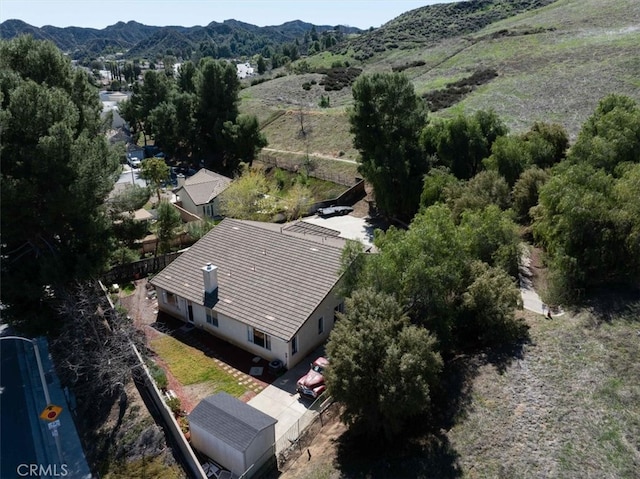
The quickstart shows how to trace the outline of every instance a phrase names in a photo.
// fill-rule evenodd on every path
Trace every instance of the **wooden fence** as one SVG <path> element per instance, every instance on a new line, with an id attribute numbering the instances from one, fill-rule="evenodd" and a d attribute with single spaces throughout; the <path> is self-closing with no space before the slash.
<path id="1" fill-rule="evenodd" d="M 145 277 L 156 273 L 164 268 L 181 255 L 184 250 L 176 252 L 168 253 L 164 255 L 156 257 L 148 258 L 134 262 L 116 266 L 102 276 L 102 282 L 106 284 L 110 284 L 129 281 Z"/>

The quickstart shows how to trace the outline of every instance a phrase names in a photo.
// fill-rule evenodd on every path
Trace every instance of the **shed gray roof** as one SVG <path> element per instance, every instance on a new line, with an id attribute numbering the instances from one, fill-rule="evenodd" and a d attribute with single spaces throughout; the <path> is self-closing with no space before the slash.
<path id="1" fill-rule="evenodd" d="M 192 200 L 195 205 L 201 205 L 209 203 L 226 189 L 232 181 L 230 178 L 224 176 L 206 169 L 202 168 L 196 174 L 185 180 L 184 185 L 176 191 L 184 190 Z"/>
<path id="2" fill-rule="evenodd" d="M 198 426 L 239 451 L 246 451 L 256 437 L 262 430 L 275 424 L 277 420 L 257 409 L 224 392 L 203 399 L 193 410 L 188 417 L 190 424 Z"/>
<path id="3" fill-rule="evenodd" d="M 176 294 L 196 304 L 205 305 L 220 313 L 266 332 L 289 342 L 339 280 L 342 248 L 274 230 L 270 224 L 262 226 L 256 222 L 246 222 L 227 218 L 152 279 L 151 284 Z M 218 286 L 217 295 L 204 295 L 203 267 L 209 262 L 217 267 Z"/>

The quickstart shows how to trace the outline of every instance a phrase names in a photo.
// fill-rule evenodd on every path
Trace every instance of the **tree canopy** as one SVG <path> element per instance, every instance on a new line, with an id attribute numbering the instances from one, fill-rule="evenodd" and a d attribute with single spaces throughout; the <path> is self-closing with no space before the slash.
<path id="1" fill-rule="evenodd" d="M 238 94 L 240 87 L 235 66 L 231 63 L 206 57 L 197 64 L 186 62 L 180 67 L 176 80 L 151 70 L 146 72 L 143 85 L 136 85 L 130 101 L 123 102 L 120 108 L 123 118 L 142 132 L 146 140 L 147 135 L 153 137 L 156 145 L 161 146 L 168 155 L 203 160 L 208 168 L 230 174 L 236 171 L 242 161 L 251 163 L 259 150 L 267 144 L 264 136 L 260 133 L 257 119 L 252 116 L 243 116 L 238 114 Z"/>
<path id="2" fill-rule="evenodd" d="M 2 204 L 1 232 L 2 256 L 2 302 L 5 307 L 4 316 L 19 322 L 46 322 L 47 316 L 42 308 L 56 287 L 73 279 L 88 277 L 100 271 L 110 253 L 110 223 L 103 202 L 112 188 L 119 160 L 106 142 L 100 117 L 101 107 L 97 93 L 82 70 L 72 70 L 70 63 L 52 43 L 37 41 L 30 37 L 20 37 L 10 41 L 0 41 L 0 87 L 2 142 L 0 151 L 3 163 L 0 175 Z"/>
<path id="3" fill-rule="evenodd" d="M 596 287 L 617 284 L 635 285 L 640 275 L 637 235 L 640 226 L 638 184 L 638 174 L 640 162 L 640 110 L 634 101 L 626 97 L 610 95 L 602 99 L 593 115 L 586 121 L 565 161 L 553 168 L 549 179 L 539 190 L 539 205 L 532 210 L 534 235 L 549 255 L 551 271 L 550 299 L 557 302 L 572 302 L 581 300 L 586 292 Z"/>
<path id="4" fill-rule="evenodd" d="M 414 92 L 413 86 L 403 74 L 385 74 L 377 73 L 370 76 L 360 76 L 353 86 L 354 106 L 350 114 L 351 132 L 354 136 L 354 144 L 361 156 L 359 171 L 374 189 L 377 207 L 381 213 L 408 221 L 417 212 L 422 186 L 422 178 L 428 169 L 428 163 L 420 148 L 419 141 L 420 133 L 426 122 L 426 110 L 422 101 Z"/>
<path id="5" fill-rule="evenodd" d="M 382 433 L 387 440 L 392 440 L 410 418 L 423 414 L 429 410 L 431 390 L 437 382 L 442 368 L 442 359 L 437 351 L 435 338 L 423 328 L 412 325 L 400 306 L 392 296 L 369 289 L 355 291 L 346 302 L 346 314 L 335 324 L 326 350 L 332 361 L 327 371 L 328 388 L 333 397 L 344 404 L 343 419 L 349 424 L 354 424 L 362 428 L 365 433 L 377 436 Z"/>

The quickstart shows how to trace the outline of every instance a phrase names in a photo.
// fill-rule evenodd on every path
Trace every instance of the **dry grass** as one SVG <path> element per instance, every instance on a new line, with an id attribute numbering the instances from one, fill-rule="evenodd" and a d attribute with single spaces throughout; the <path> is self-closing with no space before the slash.
<path id="1" fill-rule="evenodd" d="M 459 463 L 465 477 L 503 477 L 507 478 L 530 477 L 632 478 L 640 476 L 640 364 L 636 361 L 640 354 L 638 303 L 634 303 L 610 322 L 602 322 L 592 313 L 583 311 L 573 315 L 568 314 L 549 321 L 540 316 L 529 315 L 532 341 L 522 357 L 501 373 L 490 365 L 481 366 L 473 383 L 472 400 L 463 419 L 449 431 L 448 436 L 459 458 Z"/>

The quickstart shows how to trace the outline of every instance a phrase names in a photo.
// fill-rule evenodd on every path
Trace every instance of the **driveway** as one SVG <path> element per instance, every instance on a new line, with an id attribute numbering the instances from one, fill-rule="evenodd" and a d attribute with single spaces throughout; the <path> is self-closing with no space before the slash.
<path id="1" fill-rule="evenodd" d="M 324 347 L 317 349 L 250 400 L 248 404 L 278 420 L 275 426 L 275 437 L 278 448 L 283 448 L 279 441 L 305 413 L 313 402 L 313 399 L 302 397 L 296 392 L 296 386 L 297 380 L 308 372 L 310 363 L 318 357 L 324 355 Z M 276 453 L 281 452 L 277 449 Z"/>
<path id="2" fill-rule="evenodd" d="M 360 218 L 349 215 L 337 216 L 327 218 L 323 218 L 319 216 L 307 217 L 303 221 L 307 223 L 317 225 L 338 231 L 340 237 L 348 239 L 360 240 L 367 248 L 373 246 L 373 234 L 376 228 L 369 217 Z"/>

